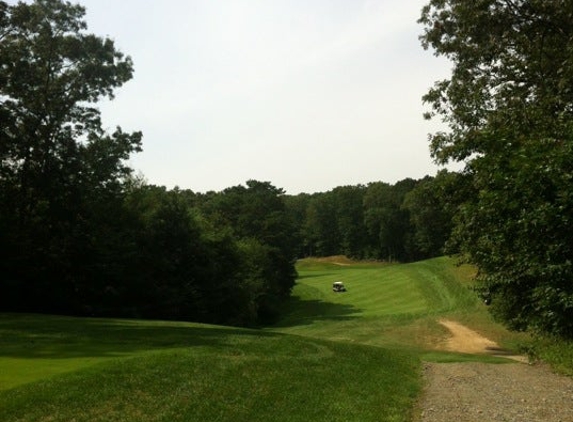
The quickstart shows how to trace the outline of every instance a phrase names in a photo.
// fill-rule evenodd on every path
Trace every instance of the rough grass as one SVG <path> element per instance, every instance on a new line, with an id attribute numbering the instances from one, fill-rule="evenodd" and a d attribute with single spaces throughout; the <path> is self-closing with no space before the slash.
<path id="1" fill-rule="evenodd" d="M 569 376 L 573 376 L 573 341 L 569 340 L 570 341 L 552 337 L 536 337 L 524 346 L 524 351 L 530 354 L 533 359 L 541 360 L 550 364 L 555 371 Z"/>

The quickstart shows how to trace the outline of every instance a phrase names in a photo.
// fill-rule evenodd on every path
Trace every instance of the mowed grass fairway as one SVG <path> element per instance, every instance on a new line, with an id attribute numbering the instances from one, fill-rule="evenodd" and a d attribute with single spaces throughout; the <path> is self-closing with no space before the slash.
<path id="1" fill-rule="evenodd" d="M 0 314 L 0 421 L 369 421 L 411 421 L 413 405 L 421 390 L 421 360 L 495 360 L 445 353 L 434 350 L 446 333 L 436 320 L 445 316 L 467 324 L 507 346 L 515 339 L 490 321 L 484 308 L 466 286 L 472 269 L 455 266 L 453 260 L 441 258 L 407 265 L 353 263 L 349 265 L 305 259 L 298 264 L 300 278 L 283 319 L 275 326 L 261 331 L 176 322 L 73 318 L 51 316 Z M 331 291 L 333 281 L 343 281 L 349 292 L 336 294 Z"/>
<path id="2" fill-rule="evenodd" d="M 392 348 L 413 349 L 419 354 L 433 350 L 431 346 L 442 340 L 447 331 L 436 321 L 443 317 L 453 318 L 486 328 L 493 337 L 500 340 L 508 334 L 504 330 L 492 323 L 484 307 L 470 288 L 473 270 L 466 266 L 456 266 L 453 259 L 444 257 L 410 264 L 357 263 L 352 265 L 312 260 L 303 260 L 298 264 L 299 280 L 286 316 L 277 326 L 278 331 L 312 337 Z M 332 293 L 332 283 L 336 281 L 343 281 L 348 292 Z"/>

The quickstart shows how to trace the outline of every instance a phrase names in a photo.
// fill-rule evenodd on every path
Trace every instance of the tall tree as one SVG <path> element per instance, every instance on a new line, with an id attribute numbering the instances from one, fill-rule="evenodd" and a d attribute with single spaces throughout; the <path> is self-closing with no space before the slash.
<path id="1" fill-rule="evenodd" d="M 417 182 L 408 178 L 397 182 L 394 186 L 381 182 L 372 183 L 368 185 L 364 198 L 365 216 L 365 224 L 374 240 L 377 253 L 376 258 L 385 259 L 391 261 L 396 260 L 405 261 L 413 258 L 411 251 L 411 245 L 412 230 L 408 210 L 402 207 L 405 195 L 416 186 Z"/>
<path id="2" fill-rule="evenodd" d="M 334 199 L 336 222 L 340 239 L 339 249 L 343 254 L 351 257 L 360 258 L 365 258 L 368 239 L 367 232 L 364 223 L 364 213 L 363 200 L 366 189 L 362 184 L 357 186 L 343 186 L 335 188 L 330 192 Z"/>
<path id="3" fill-rule="evenodd" d="M 297 257 L 303 257 L 312 255 L 312 246 L 309 241 L 309 238 L 306 233 L 305 220 L 307 211 L 311 198 L 311 194 L 301 193 L 295 196 L 285 196 L 284 199 L 286 211 L 295 228 L 296 254 Z"/>
<path id="4" fill-rule="evenodd" d="M 336 207 L 334 195 L 330 192 L 326 192 L 313 195 L 308 205 L 305 222 L 304 229 L 307 239 L 306 243 L 308 244 L 310 255 L 319 256 L 326 256 L 340 254 L 341 252 L 340 247 L 341 239 L 336 218 Z"/>
<path id="5" fill-rule="evenodd" d="M 117 50 L 112 40 L 85 33 L 87 26 L 83 18 L 85 11 L 83 7 L 59 0 L 37 0 L 30 4 L 21 2 L 12 5 L 0 0 L 0 225 L 3 229 L 0 238 L 0 248 L 3 254 L 2 270 L 12 293 L 22 290 L 28 297 L 35 296 L 39 302 L 46 303 L 47 296 L 70 302 L 78 289 L 79 277 L 73 275 L 74 257 L 93 246 L 93 210 L 102 211 L 104 203 L 112 206 L 121 189 L 122 179 L 131 171 L 124 163 L 131 153 L 140 150 L 141 133 L 126 134 L 119 128 L 109 135 L 102 128 L 99 111 L 92 105 L 103 97 L 113 98 L 113 90 L 132 78 L 132 61 Z"/>
<path id="6" fill-rule="evenodd" d="M 402 208 L 408 210 L 413 228 L 413 241 L 416 254 L 418 258 L 428 258 L 444 254 L 446 245 L 451 236 L 454 225 L 454 219 L 459 206 L 466 198 L 467 191 L 464 187 L 465 177 L 459 173 L 442 170 L 434 177 L 427 177 L 421 180 L 415 188 L 406 194 Z M 455 246 L 449 248 L 448 252 L 452 253 L 456 251 Z"/>
<path id="7" fill-rule="evenodd" d="M 573 27 L 573 2 L 569 0 L 475 0 L 432 0 L 424 7 L 420 21 L 424 26 L 422 44 L 454 62 L 451 78 L 437 82 L 423 99 L 432 107 L 427 117 L 440 116 L 449 126 L 449 131 L 434 134 L 431 139 L 432 154 L 438 161 L 465 160 L 465 172 L 472 180 L 472 194 L 462 208 L 456 234 L 463 252 L 479 269 L 480 288 L 493 297 L 492 312 L 511 327 L 518 329 L 530 329 L 573 337 L 573 250 L 571 243 L 573 232 L 573 196 L 570 189 L 573 176 Z"/>
<path id="8" fill-rule="evenodd" d="M 276 315 L 281 301 L 288 297 L 295 282 L 296 272 L 294 265 L 297 252 L 297 235 L 294 223 L 286 209 L 284 201 L 284 191 L 268 182 L 248 180 L 245 187 L 241 185 L 228 188 L 221 192 L 207 195 L 200 206 L 202 212 L 212 224 L 222 227 L 229 227 L 236 239 L 240 241 L 240 251 L 244 252 L 250 250 L 257 259 L 247 259 L 247 266 L 251 268 L 251 275 L 246 277 L 251 279 L 250 285 L 263 285 L 263 289 L 258 298 L 259 321 L 272 320 Z"/>

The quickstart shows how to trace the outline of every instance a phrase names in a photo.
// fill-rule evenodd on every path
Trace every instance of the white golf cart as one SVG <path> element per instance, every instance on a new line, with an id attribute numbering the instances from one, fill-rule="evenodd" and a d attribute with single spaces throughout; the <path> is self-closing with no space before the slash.
<path id="1" fill-rule="evenodd" d="M 338 281 L 336 282 L 334 282 L 332 288 L 334 293 L 335 292 L 346 292 L 346 288 L 343 283 L 344 282 Z"/>

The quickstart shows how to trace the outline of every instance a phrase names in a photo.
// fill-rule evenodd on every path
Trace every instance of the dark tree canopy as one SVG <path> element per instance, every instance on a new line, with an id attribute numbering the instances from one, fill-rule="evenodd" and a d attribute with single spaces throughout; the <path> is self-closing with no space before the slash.
<path id="1" fill-rule="evenodd" d="M 573 170 L 573 3 L 569 0 L 475 0 L 431 0 L 423 10 L 420 21 L 424 26 L 422 45 L 453 61 L 451 78 L 436 83 L 423 99 L 432 107 L 427 117 L 441 117 L 449 126 L 448 132 L 434 134 L 431 139 L 432 152 L 437 161 L 463 160 L 467 163 L 465 173 L 472 179 L 470 195 L 461 210 L 456 238 L 464 253 L 480 270 L 480 288 L 493 298 L 492 313 L 513 328 L 538 330 L 573 338 L 573 250 L 571 244 L 573 232 L 573 197 L 571 193 Z"/>
<path id="2" fill-rule="evenodd" d="M 214 193 L 199 200 L 199 210 L 205 218 L 217 226 L 228 228 L 239 243 L 240 250 L 244 253 L 251 270 L 247 279 L 252 291 L 257 297 L 252 300 L 253 307 L 262 321 L 272 321 L 277 315 L 279 304 L 289 296 L 296 279 L 296 272 L 294 266 L 296 256 L 297 236 L 294 223 L 286 209 L 283 190 L 267 182 L 248 180 L 245 187 L 241 185 L 228 188 L 219 193 Z"/>
<path id="3" fill-rule="evenodd" d="M 418 255 L 423 257 L 444 254 L 447 250 L 446 245 L 451 236 L 454 225 L 454 220 L 459 204 L 463 202 L 466 189 L 464 187 L 465 178 L 458 173 L 442 170 L 434 177 L 427 177 L 421 180 L 417 186 L 406 194 L 402 206 L 404 210 L 408 211 L 413 229 L 412 242 Z M 457 250 L 452 247 L 452 251 Z"/>
<path id="4" fill-rule="evenodd" d="M 165 318 L 240 325 L 253 325 L 276 318 L 280 303 L 288 297 L 295 280 L 293 227 L 285 211 L 282 191 L 267 182 L 248 181 L 246 187 L 240 186 L 203 196 L 192 192 L 147 185 L 132 177 L 126 159 L 141 148 L 142 133 L 125 133 L 118 127 L 112 134 L 104 131 L 96 103 L 103 98 L 113 98 L 115 90 L 131 79 L 133 72 L 132 60 L 116 49 L 112 40 L 88 34 L 84 7 L 60 0 L 40 0 L 12 5 L 0 0 L 0 254 L 0 310 L 68 313 L 86 315 Z"/>
<path id="5" fill-rule="evenodd" d="M 304 194 L 286 198 L 286 207 L 297 226 L 298 256 L 316 256 L 345 255 L 354 258 L 405 262 L 437 256 L 444 253 L 444 245 L 452 229 L 452 215 L 463 195 L 458 190 L 462 186 L 460 174 L 443 171 L 435 177 L 428 176 L 421 180 L 405 179 L 392 185 L 384 182 L 372 182 L 367 185 L 341 186 L 324 193 Z"/>
<path id="6" fill-rule="evenodd" d="M 111 135 L 102 130 L 99 111 L 91 104 L 105 96 L 112 98 L 114 90 L 132 77 L 131 59 L 115 49 L 113 41 L 85 33 L 86 25 L 82 18 L 85 12 L 82 7 L 57 0 L 39 0 L 31 4 L 19 3 L 10 7 L 4 2 L 0 3 L 0 152 L 1 156 L 0 179 L 5 200 L 11 203 L 13 214 L 20 224 L 26 224 L 38 213 L 47 213 L 56 219 L 61 214 L 77 212 L 69 208 L 78 205 L 79 197 L 89 191 L 106 190 L 116 187 L 119 180 L 131 172 L 124 162 L 132 152 L 140 151 L 141 133 L 125 134 L 119 128 Z"/>
<path id="7" fill-rule="evenodd" d="M 441 161 L 465 159 L 492 152 L 496 153 L 524 138 L 552 138 L 559 140 L 568 135 L 573 105 L 573 92 L 570 87 L 573 77 L 571 49 L 573 45 L 573 2 L 564 0 L 549 1 L 541 0 L 479 0 L 470 2 L 459 0 L 433 0 L 425 7 L 420 21 L 426 28 L 421 38 L 424 47 L 434 49 L 436 54 L 446 56 L 455 64 L 450 79 L 437 82 L 423 99 L 433 107 L 429 116 L 438 115 L 450 125 L 450 132 L 435 134 L 432 139 L 432 152 Z"/>
<path id="8" fill-rule="evenodd" d="M 141 133 L 126 134 L 119 128 L 110 134 L 102 130 L 99 111 L 92 105 L 101 97 L 113 97 L 114 90 L 132 77 L 132 61 L 114 48 L 113 41 L 86 33 L 83 7 L 57 0 L 38 0 L 29 4 L 20 2 L 12 6 L 0 1 L 0 167 L 0 247 L 3 253 L 2 270 L 6 284 L 13 287 L 3 296 L 8 303 L 14 294 L 25 293 L 30 308 L 38 309 L 45 305 L 56 309 L 68 307 L 73 301 L 78 307 L 82 299 L 80 292 L 94 273 L 88 257 L 106 241 L 102 235 L 113 221 L 106 219 L 110 215 L 116 215 L 123 183 L 131 171 L 124 163 L 131 153 L 140 150 Z"/>

